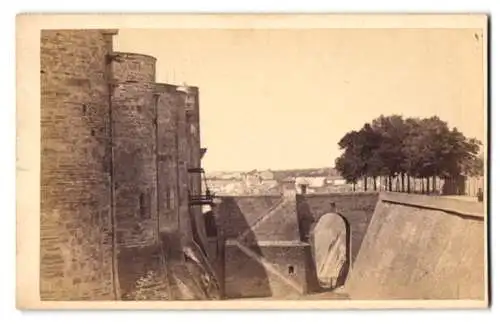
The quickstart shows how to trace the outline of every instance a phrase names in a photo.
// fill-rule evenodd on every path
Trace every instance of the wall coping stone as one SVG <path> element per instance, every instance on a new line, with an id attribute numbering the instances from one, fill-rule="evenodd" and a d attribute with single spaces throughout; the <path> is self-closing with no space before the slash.
<path id="1" fill-rule="evenodd" d="M 255 243 L 251 244 L 244 244 L 243 245 L 248 246 L 274 246 L 278 247 L 283 246 L 295 247 L 304 246 L 309 246 L 310 244 L 305 242 L 299 241 L 298 240 L 294 241 L 275 240 L 275 241 L 264 240 L 260 240 Z M 225 244 L 229 246 L 231 246 L 242 245 L 242 243 L 240 241 L 233 239 L 229 239 L 231 240 L 226 240 Z"/>
<path id="2" fill-rule="evenodd" d="M 161 83 L 155 82 L 155 92 L 158 93 L 166 93 L 164 92 L 172 93 L 181 92 L 176 89 L 180 86 L 178 85 L 163 83 Z"/>
<path id="3" fill-rule="evenodd" d="M 119 30 L 117 29 L 102 29 L 100 30 L 102 34 L 107 35 L 115 35 L 119 34 Z"/>
<path id="4" fill-rule="evenodd" d="M 361 192 L 341 192 L 335 193 L 337 192 L 327 193 L 315 193 L 297 194 L 297 196 L 310 197 L 323 197 L 344 196 L 377 196 L 381 194 L 381 192 L 377 191 L 371 191 L 363 192 L 365 191 Z"/>
<path id="5" fill-rule="evenodd" d="M 396 204 L 442 211 L 444 212 L 462 217 L 471 218 L 484 219 L 485 212 L 483 204 L 478 202 L 472 202 L 449 198 L 445 196 L 430 196 L 410 194 L 389 192 L 382 192 L 380 195 L 380 201 Z"/>
<path id="6" fill-rule="evenodd" d="M 236 198 L 234 199 L 243 198 L 281 198 L 284 196 L 280 194 L 263 194 L 265 195 L 257 194 L 249 194 L 247 195 L 216 195 L 216 197 L 221 199 L 228 198 Z"/>
<path id="7" fill-rule="evenodd" d="M 119 56 L 128 57 L 135 58 L 133 57 L 140 58 L 147 58 L 154 61 L 157 61 L 157 58 L 151 55 L 144 54 L 140 53 L 124 52 L 117 51 L 113 51 L 112 54 L 115 55 Z"/>

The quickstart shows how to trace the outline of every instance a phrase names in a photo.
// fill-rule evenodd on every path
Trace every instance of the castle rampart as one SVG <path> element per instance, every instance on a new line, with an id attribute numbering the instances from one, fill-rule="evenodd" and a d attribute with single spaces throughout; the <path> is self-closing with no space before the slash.
<path id="1" fill-rule="evenodd" d="M 41 295 L 43 300 L 120 299 L 142 298 L 135 289 L 137 280 L 148 277 L 152 282 L 146 293 L 149 299 L 170 299 L 171 276 L 167 275 L 168 259 L 183 260 L 180 256 L 196 242 L 201 249 L 194 248 L 195 254 L 204 251 L 205 234 L 201 208 L 189 206 L 190 192 L 201 193 L 201 176 L 188 176 L 188 168 L 200 167 L 199 107 L 196 88 L 189 87 L 184 92 L 179 86 L 155 83 L 156 58 L 148 55 L 113 51 L 113 36 L 118 32 L 113 30 L 59 30 L 43 32 L 41 40 L 42 156 L 41 195 Z"/>
<path id="2" fill-rule="evenodd" d="M 112 95 L 113 144 L 114 173 L 113 180 L 114 189 L 117 238 L 119 246 L 151 245 L 156 243 L 158 215 L 157 200 L 155 121 L 155 110 L 154 83 L 119 83 L 115 84 Z"/>
<path id="3" fill-rule="evenodd" d="M 41 34 L 41 204 L 40 292 L 42 300 L 58 300 L 113 299 L 116 275 L 113 265 L 114 255 L 114 235 L 111 209 L 110 148 L 109 70 L 105 60 L 110 52 L 110 40 L 114 31 L 88 30 L 44 30 Z"/>

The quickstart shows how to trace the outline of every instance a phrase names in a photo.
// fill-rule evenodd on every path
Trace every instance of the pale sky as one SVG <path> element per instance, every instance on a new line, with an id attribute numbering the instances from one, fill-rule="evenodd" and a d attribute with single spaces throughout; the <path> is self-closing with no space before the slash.
<path id="1" fill-rule="evenodd" d="M 115 50 L 153 55 L 157 58 L 157 82 L 184 83 L 200 87 L 201 141 L 208 150 L 203 160 L 203 167 L 208 171 L 326 167 L 333 166 L 335 158 L 340 155 L 337 143 L 346 132 L 356 129 L 380 115 L 401 114 L 406 117 L 437 115 L 469 136 L 476 137 L 484 142 L 484 101 L 483 45 L 480 30 L 461 29 L 350 29 L 254 30 L 130 30 L 124 29 L 115 38 Z"/>

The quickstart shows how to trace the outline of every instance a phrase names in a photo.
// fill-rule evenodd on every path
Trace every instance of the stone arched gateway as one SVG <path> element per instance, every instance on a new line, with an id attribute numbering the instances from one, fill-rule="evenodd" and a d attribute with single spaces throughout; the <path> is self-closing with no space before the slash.
<path id="1" fill-rule="evenodd" d="M 316 274 L 320 287 L 324 289 L 334 289 L 343 286 L 346 280 L 350 268 L 351 258 L 351 231 L 349 222 L 344 216 L 338 213 L 331 212 L 322 215 L 314 225 L 310 232 L 310 239 L 312 247 L 313 258 L 315 263 Z"/>

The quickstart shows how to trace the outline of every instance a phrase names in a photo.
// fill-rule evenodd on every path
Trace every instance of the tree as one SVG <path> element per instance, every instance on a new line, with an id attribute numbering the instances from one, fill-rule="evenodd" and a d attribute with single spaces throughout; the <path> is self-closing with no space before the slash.
<path id="1" fill-rule="evenodd" d="M 430 179 L 432 179 L 433 188 L 435 192 L 437 178 L 457 178 L 464 175 L 479 175 L 483 173 L 484 161 L 478 155 L 481 143 L 475 139 L 466 137 L 456 127 L 450 130 L 447 123 L 435 116 L 428 118 L 404 118 L 398 115 L 382 116 L 373 120 L 370 124 L 365 124 L 360 130 L 347 133 L 338 143 L 344 151 L 341 157 L 336 160 L 336 167 L 344 178 L 352 183 L 361 178 L 365 178 L 365 191 L 367 187 L 366 181 L 367 177 L 372 177 L 375 190 L 377 176 L 389 177 L 389 190 L 392 190 L 392 177 L 397 176 L 401 181 L 401 188 L 404 192 L 405 176 L 406 178 L 406 191 L 410 192 L 410 177 L 426 179 L 426 192 L 430 193 Z"/>
<path id="2" fill-rule="evenodd" d="M 382 115 L 372 121 L 372 125 L 373 131 L 377 134 L 378 138 L 379 144 L 374 153 L 374 163 L 376 163 L 379 175 L 383 175 L 389 177 L 389 190 L 392 190 L 392 178 L 399 174 L 404 175 L 404 163 L 403 144 L 407 133 L 407 129 L 404 118 L 398 115 L 384 116 Z"/>
<path id="3" fill-rule="evenodd" d="M 360 172 L 356 168 L 358 162 L 352 159 L 353 157 L 344 153 L 343 155 L 337 158 L 335 162 L 335 167 L 345 180 L 348 184 L 352 184 L 355 192 L 356 189 L 356 184 L 360 176 Z"/>
<path id="4" fill-rule="evenodd" d="M 362 177 L 363 173 L 363 165 L 360 154 L 358 154 L 360 149 L 358 141 L 358 135 L 356 131 L 351 131 L 345 135 L 338 143 L 339 147 L 344 150 L 343 154 L 335 160 L 336 168 L 341 175 L 348 183 L 352 183 L 354 187 L 358 180 Z"/>
<path id="5" fill-rule="evenodd" d="M 376 170 L 374 169 L 377 164 L 375 163 L 373 153 L 377 149 L 379 142 L 377 133 L 373 131 L 371 125 L 366 124 L 358 131 L 352 131 L 346 134 L 338 143 L 339 147 L 344 150 L 342 156 L 336 160 L 336 167 L 341 175 L 348 181 L 355 182 L 361 178 L 364 178 L 364 189 L 367 190 L 367 177 L 375 175 Z"/>
<path id="6" fill-rule="evenodd" d="M 376 182 L 377 178 L 384 172 L 384 166 L 383 161 L 379 155 L 380 147 L 382 144 L 383 139 L 380 133 L 379 133 L 369 124 L 365 124 L 363 128 L 359 131 L 360 136 L 360 140 L 363 144 L 363 151 L 362 156 L 365 163 L 365 173 L 367 177 L 371 177 L 373 181 L 373 186 L 374 190 L 377 190 Z"/>
<path id="7" fill-rule="evenodd" d="M 479 156 L 479 155 L 474 157 L 469 161 L 464 164 L 465 174 L 472 177 L 477 177 L 484 176 L 484 156 Z"/>
<path id="8" fill-rule="evenodd" d="M 419 160 L 417 166 L 417 172 L 420 177 L 426 180 L 426 191 L 428 195 L 430 192 L 430 179 L 433 178 L 433 191 L 436 191 L 436 178 L 443 175 L 445 172 L 446 157 L 451 151 L 449 132 L 447 123 L 441 120 L 437 116 L 421 119 L 417 128 L 418 134 L 416 138 L 417 149 L 421 152 L 418 153 Z"/>
<path id="9" fill-rule="evenodd" d="M 477 171 L 477 167 L 480 167 L 485 164 L 479 160 L 478 155 L 480 148 L 481 142 L 476 139 L 466 137 L 456 128 L 454 128 L 448 132 L 446 145 L 447 150 L 442 155 L 440 170 L 444 176 L 449 176 L 468 175 Z"/>

